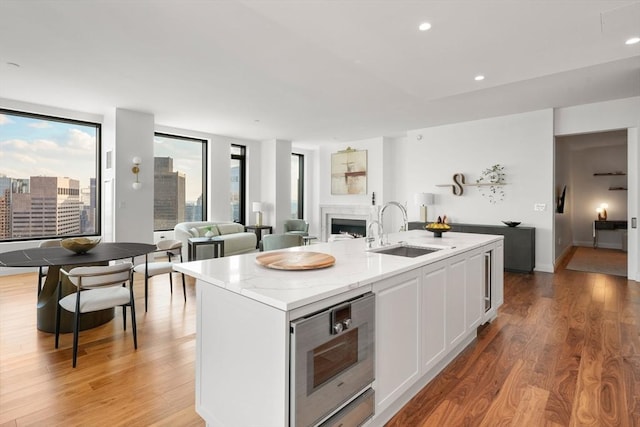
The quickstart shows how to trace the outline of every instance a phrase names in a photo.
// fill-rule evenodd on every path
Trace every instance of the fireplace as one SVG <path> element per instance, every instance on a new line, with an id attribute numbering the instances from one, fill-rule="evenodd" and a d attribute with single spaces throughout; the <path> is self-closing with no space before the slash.
<path id="1" fill-rule="evenodd" d="M 344 220 L 359 220 L 361 228 L 357 231 L 343 230 L 349 232 L 354 232 L 362 236 L 366 235 L 366 228 L 370 220 L 377 218 L 378 206 L 364 205 L 320 205 L 321 221 L 321 239 L 324 241 L 329 241 L 329 237 L 333 234 L 337 234 L 333 229 L 333 219 Z"/>
<path id="2" fill-rule="evenodd" d="M 366 233 L 367 221 L 363 219 L 355 219 L 339 218 L 333 217 L 335 218 L 331 218 L 331 234 L 342 234 L 346 233 L 351 235 L 356 238 L 361 237 L 365 237 Z"/>

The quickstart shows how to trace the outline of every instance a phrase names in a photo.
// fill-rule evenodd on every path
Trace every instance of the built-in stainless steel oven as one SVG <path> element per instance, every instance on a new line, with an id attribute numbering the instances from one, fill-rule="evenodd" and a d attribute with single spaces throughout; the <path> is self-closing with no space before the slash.
<path id="1" fill-rule="evenodd" d="M 317 313 L 291 322 L 291 362 L 290 425 L 297 427 L 317 425 L 321 423 L 331 425 L 338 418 L 350 420 L 350 425 L 360 425 L 374 414 L 373 391 L 370 387 L 374 379 L 375 296 L 371 292 Z"/>

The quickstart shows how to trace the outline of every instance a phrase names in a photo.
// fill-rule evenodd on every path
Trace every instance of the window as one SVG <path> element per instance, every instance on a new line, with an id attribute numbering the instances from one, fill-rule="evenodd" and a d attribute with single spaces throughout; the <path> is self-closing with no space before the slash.
<path id="1" fill-rule="evenodd" d="M 304 181 L 304 155 L 293 153 L 291 159 L 291 219 L 303 219 Z"/>
<path id="2" fill-rule="evenodd" d="M 231 213 L 231 217 L 234 222 L 245 224 L 246 213 L 245 198 L 245 176 L 246 154 L 246 147 L 238 145 L 231 145 L 231 169 L 230 173 L 231 179 L 231 192 L 230 197 Z"/>
<path id="3" fill-rule="evenodd" d="M 100 172 L 100 124 L 0 109 L 0 209 L 0 241 L 39 239 L 64 236 L 100 235 Z"/>
<path id="4" fill-rule="evenodd" d="M 172 230 L 177 223 L 188 221 L 201 221 L 206 218 L 206 169 L 207 147 L 206 140 L 156 133 L 154 140 L 154 231 Z"/>

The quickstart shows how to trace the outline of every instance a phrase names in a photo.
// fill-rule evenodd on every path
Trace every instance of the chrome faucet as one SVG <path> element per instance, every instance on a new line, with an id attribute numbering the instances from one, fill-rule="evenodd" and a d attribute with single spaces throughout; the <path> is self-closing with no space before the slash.
<path id="1" fill-rule="evenodd" d="M 378 223 L 379 221 L 379 226 L 383 231 L 384 236 L 383 223 L 384 213 L 386 209 L 390 206 L 394 206 L 398 207 L 401 211 L 403 219 L 403 226 L 400 231 L 407 231 L 408 227 L 408 221 L 407 210 L 403 205 L 395 201 L 391 201 L 384 204 L 384 205 L 379 212 L 379 216 Z"/>
<path id="2" fill-rule="evenodd" d="M 377 220 L 373 220 L 371 221 L 370 221 L 367 227 L 366 238 L 367 239 L 365 239 L 367 243 L 369 248 L 371 248 L 372 244 L 375 240 L 375 239 L 372 234 L 372 226 L 377 223 L 378 229 L 377 234 L 379 241 L 380 246 L 382 245 L 382 241 L 383 231 L 382 224 Z"/>

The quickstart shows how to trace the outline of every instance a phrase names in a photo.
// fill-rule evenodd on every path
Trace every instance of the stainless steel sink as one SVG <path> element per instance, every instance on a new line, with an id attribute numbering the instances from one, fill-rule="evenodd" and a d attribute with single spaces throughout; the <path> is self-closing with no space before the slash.
<path id="1" fill-rule="evenodd" d="M 372 252 L 384 254 L 400 256 L 407 257 L 416 257 L 432 253 L 441 250 L 438 248 L 433 248 L 417 246 L 407 245 L 403 244 L 384 248 L 378 248 L 369 250 Z"/>

